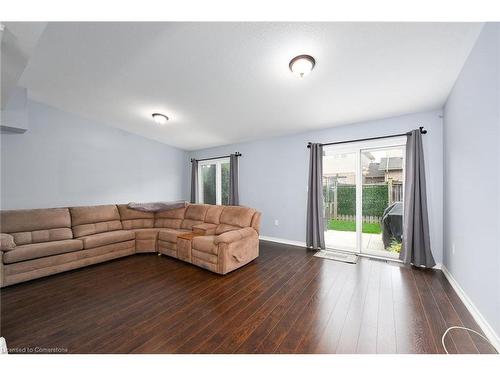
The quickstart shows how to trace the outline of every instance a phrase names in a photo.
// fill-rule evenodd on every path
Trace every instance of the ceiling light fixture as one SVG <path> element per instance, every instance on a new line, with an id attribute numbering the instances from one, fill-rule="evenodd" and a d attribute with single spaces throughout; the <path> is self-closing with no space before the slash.
<path id="1" fill-rule="evenodd" d="M 308 55 L 300 55 L 295 57 L 290 61 L 289 66 L 290 71 L 296 74 L 301 78 L 310 73 L 313 69 L 315 65 L 315 60 L 312 56 Z"/>
<path id="2" fill-rule="evenodd" d="M 166 124 L 166 123 L 169 119 L 167 116 L 159 113 L 153 113 L 152 115 L 153 119 L 158 125 L 162 125 Z"/>

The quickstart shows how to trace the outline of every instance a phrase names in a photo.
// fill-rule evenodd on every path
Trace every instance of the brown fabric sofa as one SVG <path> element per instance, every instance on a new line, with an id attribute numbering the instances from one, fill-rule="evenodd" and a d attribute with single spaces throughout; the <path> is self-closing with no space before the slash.
<path id="1" fill-rule="evenodd" d="M 111 205 L 4 211 L 0 211 L 0 228 L 1 232 L 0 253 L 0 287 L 9 285 L 137 253 L 156 252 L 174 257 L 220 274 L 225 274 L 248 263 L 258 257 L 259 251 L 258 237 L 261 214 L 252 208 L 236 206 L 223 206 L 192 204 L 187 207 L 154 213 L 143 212 L 130 209 L 125 205 Z"/>

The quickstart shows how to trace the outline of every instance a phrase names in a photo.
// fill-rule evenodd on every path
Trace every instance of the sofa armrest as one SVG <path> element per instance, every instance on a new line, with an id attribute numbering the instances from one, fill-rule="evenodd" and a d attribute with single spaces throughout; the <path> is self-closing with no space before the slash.
<path id="1" fill-rule="evenodd" d="M 14 237 L 12 235 L 4 233 L 0 233 L 0 251 L 5 251 L 3 252 L 9 251 L 15 249 L 16 245 L 14 241 Z"/>
<path id="2" fill-rule="evenodd" d="M 244 238 L 254 236 L 258 236 L 258 235 L 254 228 L 248 227 L 240 229 L 229 231 L 219 235 L 215 237 L 214 242 L 216 245 L 220 243 L 230 243 L 238 241 Z"/>

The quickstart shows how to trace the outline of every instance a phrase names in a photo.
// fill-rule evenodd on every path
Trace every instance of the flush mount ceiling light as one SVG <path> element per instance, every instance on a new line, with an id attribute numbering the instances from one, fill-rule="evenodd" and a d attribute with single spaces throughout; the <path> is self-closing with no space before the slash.
<path id="1" fill-rule="evenodd" d="M 152 115 L 153 119 L 158 125 L 162 125 L 166 124 L 166 123 L 169 119 L 167 116 L 159 113 L 153 113 Z"/>
<path id="2" fill-rule="evenodd" d="M 300 55 L 295 57 L 290 61 L 289 66 L 290 71 L 296 74 L 301 78 L 310 73 L 313 69 L 315 65 L 315 60 L 312 56 L 308 55 Z"/>

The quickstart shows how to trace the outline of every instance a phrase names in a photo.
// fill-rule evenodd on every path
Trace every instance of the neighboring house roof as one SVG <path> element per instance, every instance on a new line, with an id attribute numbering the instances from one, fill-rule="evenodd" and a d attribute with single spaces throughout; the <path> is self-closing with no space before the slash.
<path id="1" fill-rule="evenodd" d="M 381 158 L 381 163 L 380 161 L 378 169 L 383 171 L 387 170 L 402 170 L 403 162 L 403 158 L 401 157 L 392 157 L 386 158 L 388 157 L 385 157 Z"/>
<path id="2" fill-rule="evenodd" d="M 385 170 L 379 168 L 379 163 L 370 163 L 368 166 L 368 170 L 366 174 L 365 173 L 365 177 L 370 178 L 384 178 L 385 176 Z"/>
<path id="3" fill-rule="evenodd" d="M 364 175 L 367 178 L 385 178 L 385 171 L 402 171 L 403 167 L 403 157 L 382 157 L 380 163 L 372 162 L 368 163 L 368 169 Z M 324 177 L 331 177 L 346 178 L 350 174 L 354 174 L 346 171 L 342 171 L 342 165 L 343 164 L 339 163 L 334 166 L 340 170 L 336 171 L 324 171 Z"/>
<path id="4" fill-rule="evenodd" d="M 364 177 L 371 178 L 385 178 L 385 171 L 395 171 L 402 170 L 403 158 L 399 157 L 385 157 L 381 159 L 380 163 L 373 163 L 373 162 L 368 165 L 368 169 Z"/>

